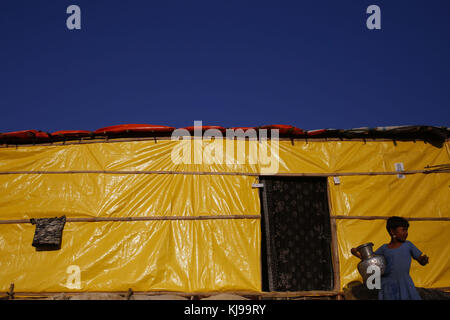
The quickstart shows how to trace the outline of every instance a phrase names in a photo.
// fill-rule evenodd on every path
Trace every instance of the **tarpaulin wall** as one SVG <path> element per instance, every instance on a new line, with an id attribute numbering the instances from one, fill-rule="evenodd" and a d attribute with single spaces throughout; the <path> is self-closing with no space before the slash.
<path id="1" fill-rule="evenodd" d="M 41 145 L 0 148 L 0 220 L 9 220 L 52 217 L 64 215 L 68 218 L 99 217 L 172 217 L 172 220 L 135 221 L 66 222 L 61 249 L 57 251 L 37 251 L 31 246 L 35 227 L 28 223 L 0 224 L 0 291 L 7 291 L 12 282 L 16 291 L 27 292 L 90 291 L 150 291 L 154 290 L 194 292 L 211 291 L 261 291 L 260 256 L 261 235 L 259 195 L 252 185 L 272 160 L 277 162 L 276 174 L 340 174 L 340 184 L 335 184 L 333 177 L 329 177 L 331 215 L 336 219 L 340 281 L 341 288 L 358 277 L 356 266 L 358 259 L 349 255 L 350 248 L 369 241 L 374 242 L 376 247 L 388 241 L 384 220 L 362 220 L 357 217 L 398 215 L 423 218 L 450 217 L 448 173 L 407 174 L 403 180 L 394 175 L 366 175 L 370 173 L 380 174 L 395 171 L 395 163 L 403 162 L 405 170 L 422 170 L 427 166 L 449 164 L 449 142 L 441 149 L 422 142 L 362 141 L 280 141 L 270 159 L 255 158 L 251 150 L 259 150 L 258 142 L 216 140 L 200 145 L 196 142 L 162 140 Z M 430 264 L 422 268 L 413 262 L 412 276 L 417 286 L 430 287 L 450 287 L 450 238 L 448 221 L 412 221 L 409 239 L 430 257 Z M 68 267 L 73 265 L 80 267 L 81 288 L 68 289 Z M 180 220 L 179 217 L 202 217 L 202 220 Z M 239 150 L 240 143 L 245 146 L 244 158 Z M 194 146 L 187 160 L 185 151 Z M 220 161 L 222 156 L 235 162 Z M 225 215 L 231 219 L 213 219 Z"/>

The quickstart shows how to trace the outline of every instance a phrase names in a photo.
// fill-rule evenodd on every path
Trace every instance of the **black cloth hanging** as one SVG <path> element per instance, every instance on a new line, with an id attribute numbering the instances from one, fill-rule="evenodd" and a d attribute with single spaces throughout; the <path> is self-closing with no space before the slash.
<path id="1" fill-rule="evenodd" d="M 48 218 L 30 219 L 31 224 L 36 225 L 35 233 L 33 239 L 32 246 L 36 247 L 36 251 L 41 251 L 58 250 L 61 248 L 62 236 L 63 229 L 66 221 L 66 216 L 61 216 L 63 217 Z"/>

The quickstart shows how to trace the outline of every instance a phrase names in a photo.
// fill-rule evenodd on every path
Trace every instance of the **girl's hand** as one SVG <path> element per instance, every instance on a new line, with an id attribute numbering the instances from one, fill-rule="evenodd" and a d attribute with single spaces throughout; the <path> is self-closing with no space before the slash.
<path id="1" fill-rule="evenodd" d="M 428 264 L 429 260 L 428 256 L 424 255 L 421 255 L 417 260 L 419 263 L 420 264 L 423 266 L 426 266 L 424 265 Z"/>
<path id="2" fill-rule="evenodd" d="M 362 259 L 361 254 L 355 249 L 357 248 L 352 248 L 351 251 L 352 254 L 357 257 L 361 259 Z"/>

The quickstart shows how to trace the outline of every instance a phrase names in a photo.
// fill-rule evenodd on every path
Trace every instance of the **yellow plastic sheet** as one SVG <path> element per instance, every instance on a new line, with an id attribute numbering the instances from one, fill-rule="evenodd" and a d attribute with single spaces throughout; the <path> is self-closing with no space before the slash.
<path id="1" fill-rule="evenodd" d="M 27 171 L 46 171 L 67 172 L 62 174 L 22 173 L 0 174 L 0 219 L 24 219 L 60 216 L 75 217 L 134 217 L 157 216 L 253 215 L 261 212 L 258 190 L 251 188 L 257 177 L 241 175 L 214 175 L 166 174 L 170 172 L 235 172 L 258 174 L 266 166 L 268 158 L 260 159 L 253 152 L 261 147 L 256 141 L 232 142 L 218 139 L 199 146 L 193 141 L 170 141 L 166 140 L 14 147 L 0 148 L 0 172 Z M 38 252 L 31 245 L 35 228 L 30 224 L 0 225 L 0 290 L 7 291 L 12 281 L 17 291 L 112 291 L 132 289 L 136 291 L 159 290 L 195 292 L 228 290 L 261 291 L 260 256 L 261 227 L 259 219 L 228 220 L 67 223 L 64 230 L 62 247 L 60 251 Z M 423 142 L 355 141 L 280 141 L 276 153 L 270 153 L 271 160 L 277 160 L 278 173 L 334 173 L 395 171 L 395 163 L 403 162 L 405 170 L 421 170 L 430 165 L 448 164 L 450 157 L 449 143 L 439 149 Z M 329 179 L 332 214 L 352 216 L 381 216 L 400 215 L 410 217 L 449 217 L 449 174 L 408 175 L 403 180 L 394 176 L 341 176 L 341 185 L 336 185 Z M 410 240 L 430 256 L 430 264 L 424 268 L 413 264 L 412 275 L 417 286 L 434 287 L 450 287 L 449 256 L 449 222 L 419 222 L 411 222 Z M 350 248 L 371 240 L 377 247 L 388 240 L 383 220 L 337 220 L 338 241 L 340 261 L 341 288 L 358 277 L 356 269 L 357 259 L 349 255 Z M 77 265 L 81 271 L 81 289 L 67 289 L 67 267 Z M 75 172 L 86 171 L 160 171 L 160 174 L 88 173 Z M 200 163 L 186 163 L 187 154 L 193 159 L 202 156 Z"/>
<path id="2" fill-rule="evenodd" d="M 168 140 L 98 143 L 40 146 L 24 146 L 0 148 L 0 171 L 65 171 L 76 170 L 141 171 L 225 172 L 261 173 L 261 169 L 269 167 L 269 162 L 277 160 L 278 173 L 382 172 L 395 171 L 395 163 L 403 162 L 405 170 L 421 170 L 428 165 L 444 164 L 449 162 L 448 143 L 445 148 L 437 148 L 423 142 L 406 142 L 372 141 L 368 142 L 356 141 L 280 141 L 272 146 L 271 140 L 266 145 L 256 141 L 233 141 L 217 139 L 200 144 L 190 140 L 172 141 Z M 192 156 L 183 157 L 184 153 Z"/>
<path id="3" fill-rule="evenodd" d="M 421 174 L 407 175 L 403 178 L 399 178 L 395 175 L 381 176 L 340 176 L 340 184 L 335 184 L 332 178 L 329 179 L 330 192 L 332 203 L 332 215 L 357 216 L 378 216 L 429 217 L 448 217 L 450 213 L 450 175 L 445 173 L 436 173 L 434 174 Z"/>
<path id="4" fill-rule="evenodd" d="M 35 228 L 31 224 L 9 225 L 0 225 L 0 264 L 1 268 L 0 291 L 8 291 L 10 283 L 15 283 L 15 291 L 26 292 L 97 291 L 127 291 L 129 287 L 136 291 L 171 291 L 200 292 L 228 290 L 245 291 L 261 291 L 261 282 L 259 264 L 260 240 L 260 220 L 239 220 L 163 221 L 67 223 L 64 229 L 61 251 L 37 251 L 31 245 Z M 77 266 L 80 271 L 80 288 L 71 288 L 75 282 L 71 280 L 70 266 Z"/>
<path id="5" fill-rule="evenodd" d="M 256 215 L 260 213 L 258 189 L 251 187 L 256 178 L 249 176 L 190 175 L 168 174 L 143 174 L 139 175 L 119 174 L 86 174 L 36 174 L 0 175 L 0 195 L 1 219 L 22 219 L 50 217 L 65 215 L 69 217 L 135 217 L 158 216 L 177 216 Z"/>

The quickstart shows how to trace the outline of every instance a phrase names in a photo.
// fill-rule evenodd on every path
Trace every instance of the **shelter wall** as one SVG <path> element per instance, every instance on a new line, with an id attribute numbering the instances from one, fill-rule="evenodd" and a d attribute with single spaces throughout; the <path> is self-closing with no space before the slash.
<path id="1" fill-rule="evenodd" d="M 131 288 L 136 291 L 164 290 L 193 292 L 200 291 L 261 291 L 260 258 L 261 221 L 253 215 L 260 215 L 259 190 L 251 188 L 265 164 L 264 159 L 255 161 L 250 150 L 261 148 L 256 141 L 230 141 L 217 139 L 200 146 L 193 141 L 172 141 L 168 140 L 41 145 L 0 148 L 0 220 L 40 218 L 65 215 L 69 218 L 98 217 L 174 217 L 167 221 L 66 222 L 61 251 L 37 252 L 31 245 L 35 227 L 27 223 L 0 224 L 0 290 L 7 291 L 13 281 L 17 291 L 67 291 L 67 266 L 79 265 L 82 272 L 82 288 L 74 291 L 119 291 Z M 280 140 L 277 154 L 278 174 L 312 174 L 329 175 L 331 218 L 336 220 L 338 245 L 340 288 L 352 281 L 360 279 L 356 271 L 357 259 L 349 255 L 350 248 L 369 241 L 374 242 L 376 247 L 388 241 L 383 219 L 363 220 L 357 217 L 387 217 L 391 215 L 429 219 L 450 217 L 449 194 L 450 179 L 448 172 L 407 174 L 403 180 L 393 173 L 396 162 L 402 162 L 406 171 L 422 170 L 426 167 L 450 163 L 450 150 L 448 141 L 442 149 L 423 142 L 363 141 L 326 141 Z M 413 262 L 411 274 L 417 286 L 432 287 L 450 287 L 449 221 L 412 221 L 409 239 L 430 257 L 430 264 L 423 268 Z M 188 149 L 191 156 L 202 155 L 202 163 L 174 163 L 173 154 Z M 231 219 L 176 220 L 184 217 L 227 216 Z M 214 161 L 221 155 L 234 159 L 234 164 Z M 340 185 L 335 185 L 331 175 L 340 175 Z M 237 160 L 245 149 L 243 162 Z"/>

